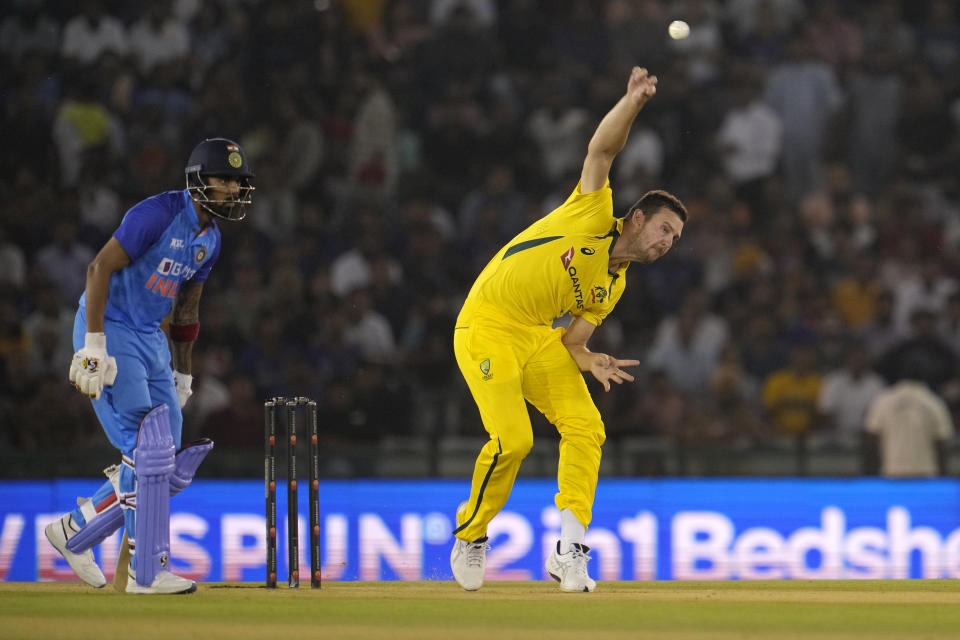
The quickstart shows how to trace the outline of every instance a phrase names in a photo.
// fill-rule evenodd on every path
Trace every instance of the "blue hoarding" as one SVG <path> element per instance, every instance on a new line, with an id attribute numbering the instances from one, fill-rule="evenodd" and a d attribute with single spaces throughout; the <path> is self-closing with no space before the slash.
<path id="1" fill-rule="evenodd" d="M 952 480 L 793 480 L 789 479 L 665 480 L 601 479 L 586 544 L 592 547 L 591 573 L 599 580 L 841 578 L 960 578 L 960 482 Z M 325 580 L 449 580 L 452 513 L 470 489 L 467 480 L 322 481 L 321 486 L 321 543 Z M 172 562 L 177 573 L 205 581 L 261 581 L 265 571 L 264 487 L 260 480 L 198 481 L 171 501 Z M 43 526 L 99 486 L 96 480 L 0 482 L 0 580 L 17 581 L 72 579 L 71 571 L 43 537 Z M 519 480 L 504 510 L 491 524 L 487 579 L 544 579 L 543 558 L 557 539 L 561 517 L 553 505 L 555 480 Z M 110 579 L 119 543 L 119 533 L 98 548 L 95 555 Z M 285 576 L 286 536 L 284 495 L 278 495 L 280 580 Z M 306 492 L 300 491 L 301 569 L 307 569 Z"/>

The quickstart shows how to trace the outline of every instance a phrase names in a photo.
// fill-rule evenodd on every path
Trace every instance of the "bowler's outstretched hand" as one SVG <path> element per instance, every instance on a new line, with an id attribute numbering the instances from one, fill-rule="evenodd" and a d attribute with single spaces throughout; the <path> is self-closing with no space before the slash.
<path id="1" fill-rule="evenodd" d="M 635 101 L 638 107 L 646 103 L 656 92 L 656 87 L 658 80 L 656 76 L 648 75 L 647 68 L 638 67 L 634 67 L 628 80 L 627 95 Z"/>
<path id="2" fill-rule="evenodd" d="M 639 360 L 627 360 L 617 359 L 604 353 L 592 353 L 590 362 L 589 370 L 594 377 L 604 385 L 605 391 L 609 391 L 611 381 L 621 385 L 624 381 L 634 381 L 634 377 L 628 373 L 622 370 L 622 367 L 631 366 L 636 366 L 640 364 Z"/>

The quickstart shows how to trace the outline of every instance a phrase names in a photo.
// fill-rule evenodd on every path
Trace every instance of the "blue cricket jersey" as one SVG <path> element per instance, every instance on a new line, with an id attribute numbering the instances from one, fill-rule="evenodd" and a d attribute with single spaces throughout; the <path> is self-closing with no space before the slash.
<path id="1" fill-rule="evenodd" d="M 220 254 L 221 232 L 213 222 L 202 229 L 187 190 L 165 192 L 144 200 L 128 210 L 113 236 L 117 239 L 132 261 L 127 266 L 111 275 L 105 314 L 105 319 L 124 324 L 135 330 L 150 332 L 156 331 L 170 311 L 178 290 L 184 281 L 204 282 Z M 85 308 L 85 292 L 79 302 L 81 308 Z"/>

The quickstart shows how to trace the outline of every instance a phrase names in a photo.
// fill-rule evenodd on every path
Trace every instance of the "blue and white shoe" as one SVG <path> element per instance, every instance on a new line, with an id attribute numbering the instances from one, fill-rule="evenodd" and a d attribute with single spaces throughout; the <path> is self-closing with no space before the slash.
<path id="1" fill-rule="evenodd" d="M 196 582 L 178 576 L 168 571 L 160 571 L 155 577 L 150 586 L 141 586 L 136 581 L 135 571 L 131 568 L 128 574 L 128 579 L 126 587 L 126 593 L 137 594 L 184 594 L 196 592 L 197 587 Z"/>
<path id="2" fill-rule="evenodd" d="M 62 555 L 76 575 L 87 584 L 96 588 L 103 588 L 106 584 L 106 579 L 94 558 L 93 551 L 89 549 L 79 554 L 69 551 L 66 546 L 67 540 L 80 531 L 69 512 L 59 519 L 46 526 L 44 532 L 46 537 L 52 546 Z"/>
<path id="3" fill-rule="evenodd" d="M 547 558 L 545 566 L 548 574 L 559 583 L 562 590 L 570 592 L 593 592 L 596 587 L 596 582 L 588 576 L 587 566 L 589 547 L 576 543 L 572 544 L 566 553 L 560 553 L 560 544 L 558 540 L 557 546 Z"/>

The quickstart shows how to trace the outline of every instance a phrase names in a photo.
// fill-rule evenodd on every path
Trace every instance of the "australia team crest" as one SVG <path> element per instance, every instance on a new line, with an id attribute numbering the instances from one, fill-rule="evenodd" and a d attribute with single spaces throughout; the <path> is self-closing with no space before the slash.
<path id="1" fill-rule="evenodd" d="M 483 375 L 482 379 L 485 381 L 492 378 L 492 374 L 490 374 L 491 364 L 489 358 L 484 360 L 480 363 L 479 367 Z"/>
<path id="2" fill-rule="evenodd" d="M 601 304 L 605 301 L 608 296 L 608 292 L 606 288 L 598 285 L 593 287 L 591 291 L 591 299 L 592 303 L 597 303 Z"/>

